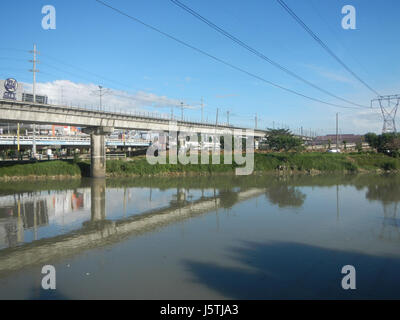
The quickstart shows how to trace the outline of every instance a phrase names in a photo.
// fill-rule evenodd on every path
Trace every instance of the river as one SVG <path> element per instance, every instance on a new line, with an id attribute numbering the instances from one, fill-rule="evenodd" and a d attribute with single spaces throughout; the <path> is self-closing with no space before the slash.
<path id="1" fill-rule="evenodd" d="M 400 298 L 400 220 L 398 216 L 400 197 L 400 175 L 366 175 L 272 176 L 163 177 L 99 180 L 84 179 L 79 180 L 2 183 L 0 187 L 0 299 L 268 299 L 319 299 Z M 56 271 L 56 290 L 44 290 L 40 284 L 44 276 L 41 272 L 44 265 L 53 265 Z M 356 289 L 343 290 L 342 285 L 342 266 L 354 265 Z"/>

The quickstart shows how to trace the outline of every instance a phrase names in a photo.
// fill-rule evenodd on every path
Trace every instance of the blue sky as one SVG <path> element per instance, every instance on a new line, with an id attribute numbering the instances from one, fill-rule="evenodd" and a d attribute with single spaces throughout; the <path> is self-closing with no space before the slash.
<path id="1" fill-rule="evenodd" d="M 230 123 L 253 127 L 255 114 L 259 117 L 259 128 L 286 125 L 293 129 L 300 128 L 317 130 L 319 134 L 333 133 L 335 129 L 335 113 L 340 112 L 341 132 L 346 133 L 362 133 L 381 130 L 382 122 L 379 111 L 344 109 L 334 108 L 290 94 L 212 60 L 112 11 L 93 0 L 60 0 L 30 1 L 2 1 L 0 15 L 0 29 L 4 31 L 0 50 L 0 78 L 14 77 L 21 82 L 30 83 L 32 75 L 27 70 L 31 68 L 29 53 L 12 49 L 30 50 L 35 42 L 41 52 L 38 79 L 43 85 L 38 88 L 56 99 L 60 97 L 60 82 L 65 87 L 61 99 L 75 103 L 82 96 L 83 104 L 96 96 L 87 94 L 100 84 L 118 94 L 130 96 L 131 100 L 123 102 L 111 94 L 103 98 L 106 104 L 115 105 L 123 109 L 136 108 L 170 114 L 171 105 L 182 101 L 194 107 L 185 111 L 185 116 L 200 119 L 199 103 L 202 96 L 205 104 L 204 115 L 210 121 L 214 121 L 217 107 L 220 121 L 226 121 L 226 111 L 230 110 Z M 282 8 L 275 0 L 253 1 L 201 0 L 181 1 L 216 24 L 264 54 L 310 81 L 339 96 L 367 106 L 375 96 L 348 73 L 314 41 Z M 382 94 L 400 94 L 400 81 L 398 77 L 400 69 L 398 36 L 400 24 L 398 17 L 400 2 L 395 0 L 350 0 L 285 0 L 288 5 L 353 70 L 372 87 Z M 129 1 L 125 0 L 104 0 L 109 4 L 188 43 L 273 82 L 316 98 L 338 104 L 346 104 L 322 93 L 287 75 L 216 32 L 168 0 Z M 341 28 L 342 7 L 348 3 L 357 9 L 357 30 L 345 30 Z M 56 30 L 44 30 L 41 26 L 43 15 L 40 11 L 44 5 L 53 5 L 56 10 Z M 78 94 L 67 88 L 80 87 Z M 174 114 L 180 116 L 180 108 L 174 108 Z"/>

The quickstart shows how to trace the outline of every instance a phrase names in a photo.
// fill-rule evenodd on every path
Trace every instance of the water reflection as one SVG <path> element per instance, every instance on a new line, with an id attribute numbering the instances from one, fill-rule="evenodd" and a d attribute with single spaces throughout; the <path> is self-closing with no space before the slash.
<path id="1" fill-rule="evenodd" d="M 61 193 L 51 192 L 52 191 L 36 193 L 29 192 L 3 196 L 0 197 L 0 248 L 5 247 L 12 247 L 24 242 L 30 238 L 33 240 L 38 240 L 38 229 L 45 227 L 52 223 L 71 223 L 71 221 L 64 221 L 65 215 L 72 212 L 87 208 L 91 206 L 87 190 L 66 190 Z M 26 238 L 25 234 L 29 232 L 31 237 Z"/>
<path id="2" fill-rule="evenodd" d="M 375 219 L 371 225 L 359 225 L 359 232 L 352 241 L 362 242 L 372 229 L 376 231 L 376 238 L 394 243 L 400 240 L 400 224 L 397 215 L 400 198 L 400 178 L 396 176 L 363 175 L 359 176 L 337 176 L 299 176 L 287 177 L 265 176 L 237 177 L 233 176 L 184 178 L 142 178 L 122 180 L 89 179 L 75 182 L 29 183 L 0 186 L 0 269 L 0 276 L 28 266 L 51 262 L 55 258 L 74 256 L 82 251 L 122 242 L 131 237 L 158 232 L 168 226 L 172 226 L 184 221 L 192 221 L 211 212 L 216 212 L 213 228 L 219 233 L 225 232 L 223 216 L 220 212 L 233 211 L 239 222 L 235 225 L 233 220 L 230 232 L 235 236 L 249 237 L 255 235 L 264 235 L 292 237 L 297 232 L 300 238 L 305 234 L 312 236 L 305 231 L 309 224 L 315 236 L 313 245 L 278 241 L 273 244 L 252 244 L 248 250 L 249 258 L 241 251 L 240 263 L 246 263 L 254 258 L 259 265 L 259 277 L 267 279 L 265 284 L 273 282 L 273 275 L 284 269 L 284 264 L 296 265 L 298 253 L 290 258 L 282 256 L 283 251 L 296 248 L 306 257 L 335 255 L 340 252 L 341 257 L 369 261 L 364 255 L 346 253 L 347 249 L 317 248 L 322 233 L 330 231 L 338 220 L 336 227 L 342 227 L 340 223 L 351 223 L 346 235 L 354 235 L 352 221 L 347 218 L 367 212 Z M 185 260 L 185 266 L 204 284 L 216 277 L 222 280 L 213 283 L 213 288 L 234 297 L 247 297 L 239 293 L 249 283 L 261 283 L 255 275 L 242 274 L 240 270 Z M 300 217 L 275 215 L 283 210 L 296 210 L 300 208 L 305 212 Z M 235 275 L 240 276 L 242 287 L 232 288 L 226 282 Z M 262 297 L 262 292 L 253 288 L 251 297 Z M 332 208 L 334 224 L 330 224 L 328 213 L 323 215 Z M 383 207 L 378 213 L 372 204 L 376 202 Z M 275 226 L 268 232 L 261 226 Z M 260 213 L 256 220 L 250 220 L 255 213 Z M 353 205 L 351 197 L 359 196 Z M 376 257 L 375 262 L 379 265 L 382 261 Z M 318 209 L 322 214 L 311 214 Z M 249 230 L 245 229 L 246 223 L 250 223 Z M 303 264 L 301 270 L 308 272 Z"/>
<path id="3" fill-rule="evenodd" d="M 281 241 L 264 243 L 254 242 L 243 242 L 240 247 L 230 248 L 231 255 L 240 263 L 241 267 L 224 266 L 217 263 L 209 263 L 192 260 L 184 260 L 185 267 L 194 275 L 195 280 L 231 299 L 396 299 L 400 298 L 400 278 L 396 275 L 400 267 L 400 259 L 395 257 L 386 257 L 374 256 L 362 253 L 320 247 L 320 246 Z M 340 285 L 343 276 L 339 271 L 341 266 L 347 265 L 349 261 L 357 267 L 357 290 L 343 290 Z M 386 272 L 383 276 L 382 270 Z"/>
<path id="4" fill-rule="evenodd" d="M 53 236 L 81 228 L 93 227 L 108 219 L 113 220 L 128 218 L 135 209 L 135 215 L 145 214 L 153 209 L 160 209 L 164 210 L 186 206 L 197 201 L 219 200 L 217 207 L 230 209 L 240 200 L 240 193 L 252 189 L 264 194 L 270 203 L 282 208 L 302 208 L 308 195 L 302 191 L 304 187 L 336 187 L 336 202 L 337 220 L 340 215 L 339 186 L 353 186 L 359 190 L 366 189 L 365 198 L 371 201 L 379 201 L 383 205 L 382 226 L 379 237 L 387 239 L 400 239 L 400 224 L 397 215 L 400 198 L 400 179 L 396 176 L 324 176 L 312 177 L 308 176 L 282 177 L 266 176 L 262 177 L 229 177 L 170 179 L 147 178 L 126 180 L 111 180 L 107 181 L 100 179 L 80 181 L 73 189 L 63 190 L 62 183 L 53 182 L 62 190 L 52 190 L 33 191 L 37 185 L 32 185 L 30 189 L 24 190 L 26 184 L 14 185 L 13 190 L 8 190 L 6 185 L 0 187 L 0 248 L 12 247 L 46 237 Z M 121 203 L 122 207 L 119 215 L 107 217 L 107 202 L 111 205 L 115 202 Z M 143 196 L 143 190 L 147 190 L 147 197 Z M 115 210 L 111 209 L 111 215 L 115 215 Z M 113 193 L 109 196 L 107 190 Z"/>
<path id="5" fill-rule="evenodd" d="M 378 236 L 382 239 L 391 240 L 400 240 L 400 220 L 397 216 L 400 199 L 399 185 L 399 181 L 398 177 L 393 177 L 384 182 L 381 180 L 374 183 L 368 183 L 367 188 L 366 198 L 372 201 L 378 201 L 382 203 L 383 209 L 383 213 L 382 226 Z"/>
<path id="6" fill-rule="evenodd" d="M 266 189 L 266 196 L 272 204 L 277 204 L 280 208 L 287 207 L 301 207 L 306 199 L 306 195 L 300 191 L 298 187 L 290 185 L 290 181 L 287 177 L 286 179 L 278 178 L 280 179 L 272 182 Z"/>
<path id="7" fill-rule="evenodd" d="M 106 221 L 106 196 L 105 198 L 106 184 L 105 179 L 94 179 L 90 181 L 91 208 L 91 215 L 90 220 L 83 223 L 83 226 L 87 228 L 98 228 L 104 225 Z M 126 196 L 124 193 L 124 198 Z"/>

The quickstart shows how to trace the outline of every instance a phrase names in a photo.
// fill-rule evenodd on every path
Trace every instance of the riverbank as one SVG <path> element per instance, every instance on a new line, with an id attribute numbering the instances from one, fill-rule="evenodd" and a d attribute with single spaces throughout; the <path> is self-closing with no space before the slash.
<path id="1" fill-rule="evenodd" d="M 33 163 L 19 164 L 8 164 L 4 166 L 0 166 L 0 181 L 17 180 L 24 180 L 47 179 L 55 179 L 78 178 L 82 177 L 82 171 L 79 165 L 70 161 L 46 161 Z"/>
<path id="2" fill-rule="evenodd" d="M 370 172 L 400 172 L 400 159 L 387 156 L 382 154 L 368 153 L 337 154 L 317 153 L 270 153 L 264 154 L 256 153 L 254 157 L 254 173 L 275 173 L 294 174 L 299 173 L 312 174 L 340 172 L 345 173 Z M 121 160 L 107 160 L 107 177 L 114 177 L 181 175 L 199 175 L 232 174 L 239 165 L 235 163 L 214 165 L 210 164 L 190 164 L 186 165 L 180 164 L 157 164 L 153 165 L 149 164 L 144 156 Z M 90 169 L 90 162 L 61 161 L 57 160 L 33 163 L 9 165 L 0 167 L 0 181 L 28 179 L 58 179 L 88 177 Z"/>

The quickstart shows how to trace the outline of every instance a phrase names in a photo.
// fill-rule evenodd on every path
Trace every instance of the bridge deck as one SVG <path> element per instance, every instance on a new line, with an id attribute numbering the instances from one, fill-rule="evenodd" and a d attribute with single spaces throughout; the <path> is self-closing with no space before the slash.
<path id="1" fill-rule="evenodd" d="M 0 99 L 0 121 L 11 122 L 46 124 L 67 125 L 81 127 L 108 127 L 137 130 L 169 131 L 194 132 L 199 133 L 218 134 L 231 133 L 235 130 L 248 130 L 247 134 L 252 135 L 253 129 L 243 128 L 216 124 L 185 121 L 173 121 L 166 117 L 151 117 L 135 113 L 127 113 L 93 110 L 79 107 L 61 106 L 47 104 L 31 103 L 9 100 Z M 254 137 L 262 137 L 266 135 L 266 130 L 254 130 Z"/>

